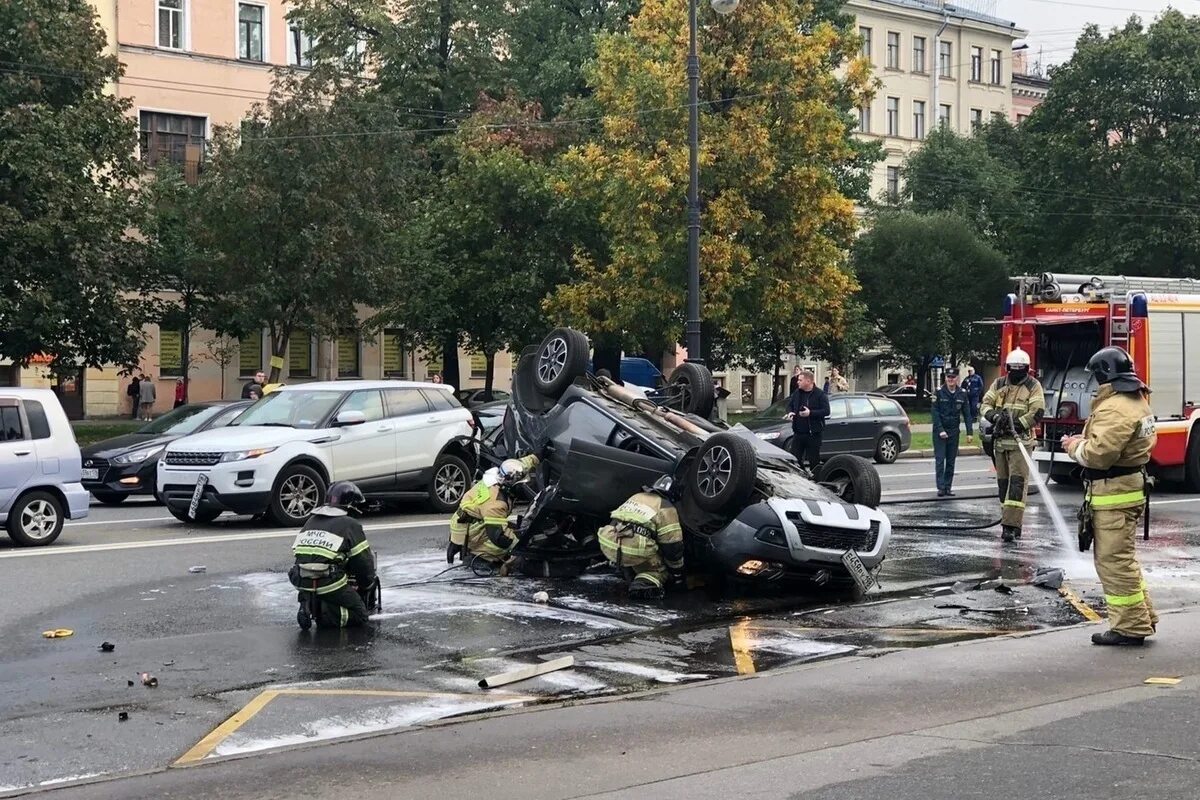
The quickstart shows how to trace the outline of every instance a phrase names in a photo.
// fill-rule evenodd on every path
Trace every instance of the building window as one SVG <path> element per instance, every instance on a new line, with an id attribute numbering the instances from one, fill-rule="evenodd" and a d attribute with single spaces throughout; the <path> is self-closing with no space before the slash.
<path id="1" fill-rule="evenodd" d="M 159 369 L 160 377 L 181 377 L 184 373 L 182 358 L 182 345 L 184 333 L 180 330 L 160 329 L 159 336 Z"/>
<path id="2" fill-rule="evenodd" d="M 408 365 L 409 361 L 409 355 L 405 345 L 405 338 L 402 330 L 396 329 L 386 329 L 383 335 L 383 376 L 389 378 L 407 379 L 409 375 Z"/>
<path id="3" fill-rule="evenodd" d="M 338 336 L 336 343 L 337 348 L 338 378 L 356 378 L 361 376 L 360 353 L 360 341 L 356 333 L 347 333 Z"/>
<path id="4" fill-rule="evenodd" d="M 239 50 L 238 55 L 239 59 L 260 62 L 264 62 L 264 18 L 265 10 L 263 6 L 244 3 L 238 3 L 238 10 Z"/>
<path id="5" fill-rule="evenodd" d="M 938 112 L 938 123 L 940 128 L 947 129 L 950 127 L 951 121 L 951 106 L 948 104 L 940 104 Z"/>
<path id="6" fill-rule="evenodd" d="M 974 45 L 970 50 L 970 80 L 973 82 L 982 82 L 982 48 Z"/>
<path id="7" fill-rule="evenodd" d="M 858 123 L 857 130 L 865 133 L 869 133 L 871 129 L 871 110 L 869 105 L 867 106 L 862 106 L 858 108 Z"/>
<path id="8" fill-rule="evenodd" d="M 913 36 L 912 61 L 912 71 L 922 73 L 926 72 L 926 38 L 919 36 Z"/>
<path id="9" fill-rule="evenodd" d="M 357 74 L 361 74 L 364 70 L 365 65 L 364 63 L 366 51 L 366 42 L 360 38 L 356 38 L 354 42 L 348 47 L 345 55 L 344 60 L 347 69 Z"/>
<path id="10" fill-rule="evenodd" d="M 990 81 L 992 85 L 1001 85 L 1002 81 L 1001 50 L 993 49 L 990 53 Z"/>
<path id="11" fill-rule="evenodd" d="M 899 136 L 899 98 L 893 97 L 888 97 L 886 108 L 887 135 L 892 136 Z"/>
<path id="12" fill-rule="evenodd" d="M 926 126 L 926 103 L 923 101 L 913 101 L 913 136 L 916 140 L 925 138 Z"/>
<path id="13" fill-rule="evenodd" d="M 312 341 L 309 332 L 294 332 L 289 336 L 288 347 L 288 368 L 290 377 L 312 377 Z"/>
<path id="14" fill-rule="evenodd" d="M 289 25 L 289 64 L 298 67 L 312 67 L 311 51 L 315 42 L 313 37 L 302 29 L 299 23 L 292 21 Z"/>
<path id="15" fill-rule="evenodd" d="M 973 108 L 970 111 L 970 121 L 972 132 L 977 130 L 983 125 L 983 112 L 981 109 Z"/>
<path id="16" fill-rule="evenodd" d="M 157 41 L 159 47 L 173 49 L 186 49 L 186 39 L 185 0 L 157 0 Z"/>
<path id="17" fill-rule="evenodd" d="M 861 56 L 870 60 L 871 58 L 872 32 L 871 27 L 859 26 L 859 32 L 862 40 L 861 47 Z"/>
<path id="18" fill-rule="evenodd" d="M 1006 113 L 999 111 L 993 111 L 990 116 L 992 122 L 996 122 L 1003 121 L 1006 117 Z"/>
<path id="19" fill-rule="evenodd" d="M 940 77 L 953 78 L 952 67 L 952 43 L 943 41 L 939 42 L 938 65 L 938 73 Z"/>
<path id="20" fill-rule="evenodd" d="M 472 354 L 469 361 L 470 373 L 470 379 L 481 380 L 486 379 L 486 357 L 481 354 Z"/>
<path id="21" fill-rule="evenodd" d="M 886 197 L 889 202 L 897 202 L 899 199 L 899 176 L 900 170 L 898 166 L 888 166 L 886 169 Z"/>
<path id="22" fill-rule="evenodd" d="M 246 336 L 239 338 L 239 377 L 252 377 L 263 368 L 262 356 L 263 335 L 261 330 Z"/>
<path id="23" fill-rule="evenodd" d="M 756 376 L 743 376 L 741 383 L 741 404 L 744 406 L 754 406 L 756 402 Z"/>
<path id="24" fill-rule="evenodd" d="M 886 67 L 890 69 L 900 69 L 900 51 L 901 41 L 900 32 L 888 31 L 886 35 Z"/>
<path id="25" fill-rule="evenodd" d="M 206 121 L 204 117 L 141 111 L 139 115 L 139 143 L 142 162 L 151 169 L 163 162 L 184 166 L 202 161 L 204 152 Z"/>

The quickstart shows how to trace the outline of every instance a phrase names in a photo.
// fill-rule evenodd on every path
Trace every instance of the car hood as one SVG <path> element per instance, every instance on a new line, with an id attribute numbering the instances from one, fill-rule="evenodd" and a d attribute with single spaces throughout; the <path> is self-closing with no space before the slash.
<path id="1" fill-rule="evenodd" d="M 325 430 L 302 429 L 268 426 L 229 426 L 198 433 L 187 436 L 172 443 L 170 450 L 192 452 L 215 451 L 223 452 L 265 447 L 275 447 L 292 442 L 303 441 L 313 441 L 330 438 L 330 432 Z M 334 437 L 340 436 L 335 432 Z"/>
<path id="2" fill-rule="evenodd" d="M 164 443 L 175 440 L 176 436 L 160 434 L 149 434 L 131 433 L 96 442 L 81 448 L 81 456 L 85 459 L 92 457 L 109 459 L 133 449 Z"/>
<path id="3" fill-rule="evenodd" d="M 752 431 L 766 429 L 781 428 L 790 424 L 786 419 L 777 419 L 756 417 L 744 421 L 738 424 Z"/>

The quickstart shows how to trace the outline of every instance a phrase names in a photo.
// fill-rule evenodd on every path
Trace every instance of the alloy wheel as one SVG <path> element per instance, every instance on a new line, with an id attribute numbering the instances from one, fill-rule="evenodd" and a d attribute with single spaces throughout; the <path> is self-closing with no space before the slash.
<path id="1" fill-rule="evenodd" d="M 732 454 L 724 446 L 716 446 L 707 451 L 702 458 L 697 471 L 697 488 L 704 497 L 714 498 L 721 494 L 729 484 L 732 474 Z"/>
<path id="2" fill-rule="evenodd" d="M 883 437 L 879 444 L 880 454 L 884 460 L 891 462 L 895 460 L 898 456 L 898 443 L 894 437 L 889 435 Z"/>
<path id="3" fill-rule="evenodd" d="M 563 338 L 555 338 L 545 344 L 540 354 L 537 368 L 540 380 L 546 384 L 553 382 L 565 369 L 567 359 L 568 345 Z"/>
<path id="4" fill-rule="evenodd" d="M 466 476 L 458 466 L 452 463 L 443 466 L 436 474 L 434 490 L 440 500 L 447 504 L 457 504 L 466 490 Z"/>
<path id="5" fill-rule="evenodd" d="M 297 474 L 286 479 L 280 489 L 280 504 L 288 515 L 296 519 L 300 519 L 308 516 L 314 511 L 319 501 L 320 491 L 315 481 L 307 475 Z"/>
<path id="6" fill-rule="evenodd" d="M 22 532 L 29 538 L 35 540 L 43 540 L 53 535 L 58 523 L 58 512 L 51 503 L 45 500 L 38 499 L 26 505 L 21 514 L 20 523 Z"/>

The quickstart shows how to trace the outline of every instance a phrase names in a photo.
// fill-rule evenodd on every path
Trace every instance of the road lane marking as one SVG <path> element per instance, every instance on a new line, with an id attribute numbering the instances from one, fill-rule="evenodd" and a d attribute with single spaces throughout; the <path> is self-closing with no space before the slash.
<path id="1" fill-rule="evenodd" d="M 728 628 L 736 668 L 739 675 L 754 674 L 756 670 L 753 658 L 753 642 L 749 634 L 750 619 L 744 619 Z"/>
<path id="2" fill-rule="evenodd" d="M 15 558 L 75 554 L 133 549 L 264 540 L 280 538 L 295 538 L 296 530 L 273 530 L 271 531 L 250 531 L 234 534 L 213 535 L 186 539 L 180 538 L 131 542 L 121 542 L 86 545 L 22 549 L 0 553 L 0 560 Z M 364 530 L 401 530 L 419 528 L 443 528 L 449 525 L 448 521 L 441 519 L 427 521 L 416 521 L 396 523 L 386 523 L 364 526 Z"/>
<path id="3" fill-rule="evenodd" d="M 1058 590 L 1059 594 L 1086 619 L 1091 622 L 1098 622 L 1102 619 L 1099 614 L 1082 600 L 1082 599 L 1064 583 Z"/>
<path id="4" fill-rule="evenodd" d="M 482 696 L 493 698 L 496 705 L 510 705 L 537 700 L 534 696 L 499 693 L 490 693 L 486 695 L 439 692 L 387 690 L 325 689 L 269 689 L 262 692 L 214 729 L 172 764 L 173 768 L 197 763 L 209 756 L 219 745 L 251 720 L 278 696 L 345 696 L 384 697 L 408 699 L 451 698 L 469 698 L 475 701 Z"/>
<path id="5" fill-rule="evenodd" d="M 171 521 L 177 519 L 172 516 L 164 516 L 165 517 L 103 520 L 97 520 L 82 522 L 66 522 L 63 527 L 70 527 L 96 525 L 104 525 L 127 524 L 147 522 L 152 522 Z"/>
<path id="6" fill-rule="evenodd" d="M 927 471 L 904 473 L 893 473 L 880 471 L 881 478 L 886 479 L 904 477 L 928 477 L 931 473 Z M 970 474 L 989 473 L 995 470 L 990 469 L 970 470 L 955 470 L 955 477 L 966 474 Z"/>

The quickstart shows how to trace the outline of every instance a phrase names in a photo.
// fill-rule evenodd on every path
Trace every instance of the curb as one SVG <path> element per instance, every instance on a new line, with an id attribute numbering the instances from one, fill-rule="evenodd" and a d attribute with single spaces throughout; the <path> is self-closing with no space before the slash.
<path id="1" fill-rule="evenodd" d="M 909 450 L 902 453 L 897 457 L 900 459 L 934 458 L 935 451 L 931 449 L 929 450 Z M 958 456 L 983 455 L 983 448 L 979 446 L 970 446 L 968 447 L 961 447 L 958 451 Z"/>

